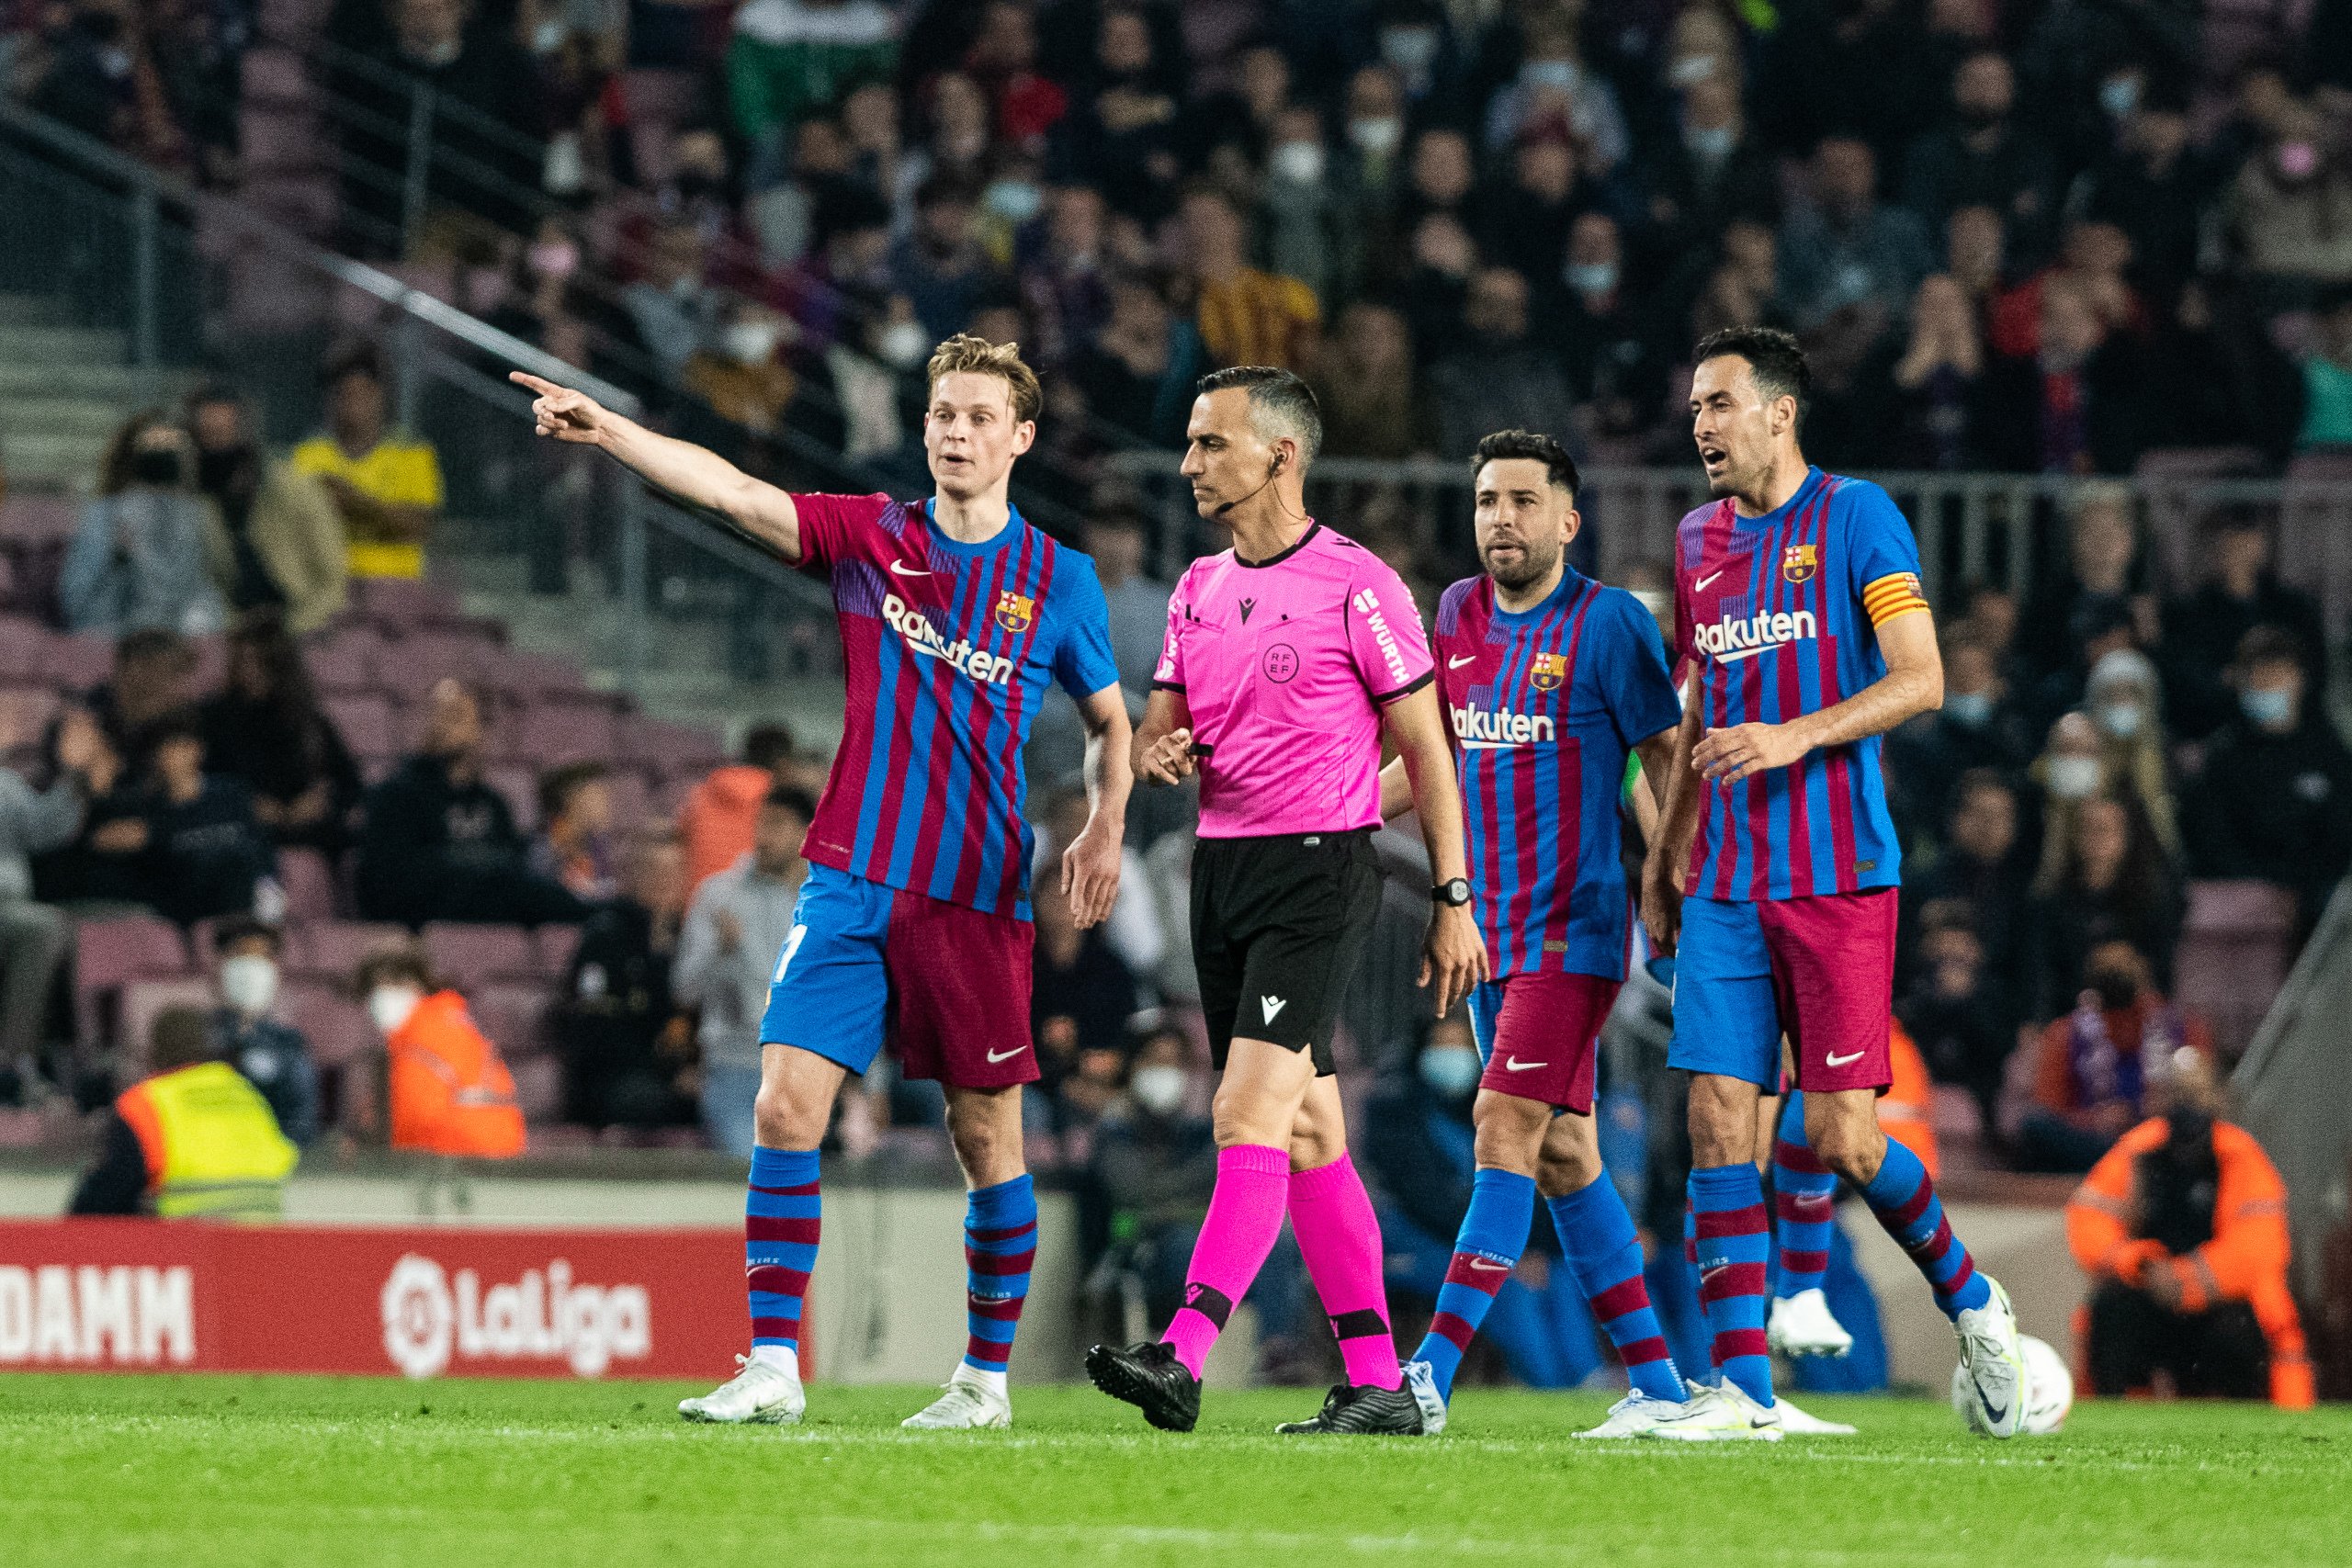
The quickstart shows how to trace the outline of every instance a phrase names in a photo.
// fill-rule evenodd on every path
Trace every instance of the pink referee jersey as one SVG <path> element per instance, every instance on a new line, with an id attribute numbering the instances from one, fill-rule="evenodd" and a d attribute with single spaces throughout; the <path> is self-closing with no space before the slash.
<path id="1" fill-rule="evenodd" d="M 1432 664 L 1419 615 L 1401 579 L 1372 551 L 1317 524 L 1288 549 L 1265 562 L 1245 562 L 1231 549 L 1193 561 L 1171 596 L 1168 630 L 1153 685 L 1182 694 L 1190 710 L 1201 783 L 1200 837 L 1212 839 L 1348 830 L 1379 823 L 1380 708 L 1432 680 Z"/>

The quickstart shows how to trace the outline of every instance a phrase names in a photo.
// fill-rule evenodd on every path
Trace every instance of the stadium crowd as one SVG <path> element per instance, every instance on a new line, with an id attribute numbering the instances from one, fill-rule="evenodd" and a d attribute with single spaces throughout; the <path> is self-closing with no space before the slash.
<path id="1" fill-rule="evenodd" d="M 337 152 L 340 243 L 361 254 L 424 263 L 436 288 L 571 362 L 724 415 L 738 447 L 787 426 L 856 458 L 911 457 L 910 378 L 933 342 L 959 328 L 1026 344 L 1045 373 L 1052 418 L 1026 483 L 1084 500 L 1104 447 L 1176 439 L 1193 376 L 1218 364 L 1276 363 L 1309 373 L 1326 400 L 1334 455 L 1462 457 L 1485 430 L 1512 425 L 1573 434 L 1580 451 L 1629 461 L 1677 455 L 1687 345 L 1715 326 L 1767 321 L 1804 334 L 1819 384 L 1808 449 L 1828 466 L 2120 474 L 2153 448 L 2241 446 L 2264 465 L 2352 440 L 2352 6 L 1990 4 L 1981 0 L 1665 6 L 1536 0 L 988 1 L 799 0 L 557 6 L 539 0 L 352 0 L 282 10 L 85 0 L 18 10 L 11 65 L 20 93 L 65 122 L 227 186 L 241 179 L 240 132 L 270 108 L 239 99 L 247 50 L 310 50 Z M 429 167 L 430 212 L 404 220 L 408 86 L 421 82 L 449 105 Z"/>

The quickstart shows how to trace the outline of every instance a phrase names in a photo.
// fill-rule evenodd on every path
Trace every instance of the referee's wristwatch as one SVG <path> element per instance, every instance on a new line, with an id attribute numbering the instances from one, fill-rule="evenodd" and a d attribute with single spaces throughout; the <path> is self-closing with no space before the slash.
<path id="1" fill-rule="evenodd" d="M 1457 877 L 1435 885 L 1430 891 L 1434 902 L 1442 906 L 1459 908 L 1467 906 L 1473 901 L 1472 885 L 1464 878 Z"/>

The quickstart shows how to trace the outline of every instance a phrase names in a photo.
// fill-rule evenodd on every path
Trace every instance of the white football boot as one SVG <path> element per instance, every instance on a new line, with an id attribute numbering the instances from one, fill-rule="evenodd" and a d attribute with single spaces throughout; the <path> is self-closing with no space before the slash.
<path id="1" fill-rule="evenodd" d="M 967 1376 L 966 1368 L 959 1366 L 940 1397 L 922 1411 L 901 1422 L 902 1428 L 912 1430 L 1008 1429 L 1012 1424 L 1009 1393 L 978 1377 Z"/>
<path id="2" fill-rule="evenodd" d="M 2006 1439 L 2022 1430 L 2030 1388 L 2020 1337 L 2012 1306 L 2004 1287 L 1986 1275 L 1991 1298 L 1984 1307 L 1961 1311 L 1954 1327 L 1961 1346 L 1962 1364 L 1974 1391 L 1978 1427 L 1988 1437 Z"/>
<path id="3" fill-rule="evenodd" d="M 1852 1335 L 1838 1323 L 1826 1303 L 1824 1291 L 1816 1286 L 1787 1298 L 1775 1297 L 1770 1305 L 1767 1331 L 1769 1348 L 1774 1352 L 1792 1357 L 1842 1358 L 1849 1354 L 1853 1342 Z"/>
<path id="4" fill-rule="evenodd" d="M 1721 1386 L 1699 1386 L 1679 1415 L 1647 1427 L 1640 1435 L 1647 1438 L 1684 1441 L 1781 1441 L 1784 1434 L 1779 1408 L 1760 1405 L 1727 1379 Z"/>
<path id="5" fill-rule="evenodd" d="M 1651 1427 L 1686 1416 L 1689 1407 L 1685 1404 L 1654 1397 L 1635 1389 L 1612 1404 L 1603 1424 L 1574 1435 L 1579 1438 L 1629 1438 L 1646 1435 Z"/>
<path id="6" fill-rule="evenodd" d="M 802 1418 L 806 1403 L 803 1386 L 797 1373 L 772 1363 L 748 1356 L 738 1356 L 738 1374 L 709 1394 L 679 1402 L 679 1415 L 690 1421 L 718 1424 L 797 1424 Z"/>
<path id="7" fill-rule="evenodd" d="M 1855 1436 L 1858 1430 L 1853 1425 L 1831 1421 L 1813 1416 L 1802 1410 L 1784 1396 L 1776 1393 L 1775 1409 L 1781 1414 L 1782 1431 L 1790 1436 Z"/>
<path id="8" fill-rule="evenodd" d="M 1444 1430 L 1448 1415 L 1447 1402 L 1438 1391 L 1430 1364 L 1421 1359 L 1401 1362 L 1401 1371 L 1420 1412 L 1423 1436 L 1436 1436 Z"/>

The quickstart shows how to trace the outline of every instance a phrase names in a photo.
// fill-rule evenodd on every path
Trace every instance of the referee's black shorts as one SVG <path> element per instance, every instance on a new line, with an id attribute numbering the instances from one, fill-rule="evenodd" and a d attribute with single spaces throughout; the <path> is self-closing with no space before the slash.
<path id="1" fill-rule="evenodd" d="M 1198 840 L 1194 852 L 1191 890 L 1192 938 L 1214 1065 L 1221 1071 L 1235 1035 L 1310 1052 L 1318 1077 L 1334 1073 L 1331 1045 L 1339 1004 L 1370 934 L 1380 900 L 1381 878 L 1370 829 L 1343 831 Z"/>

